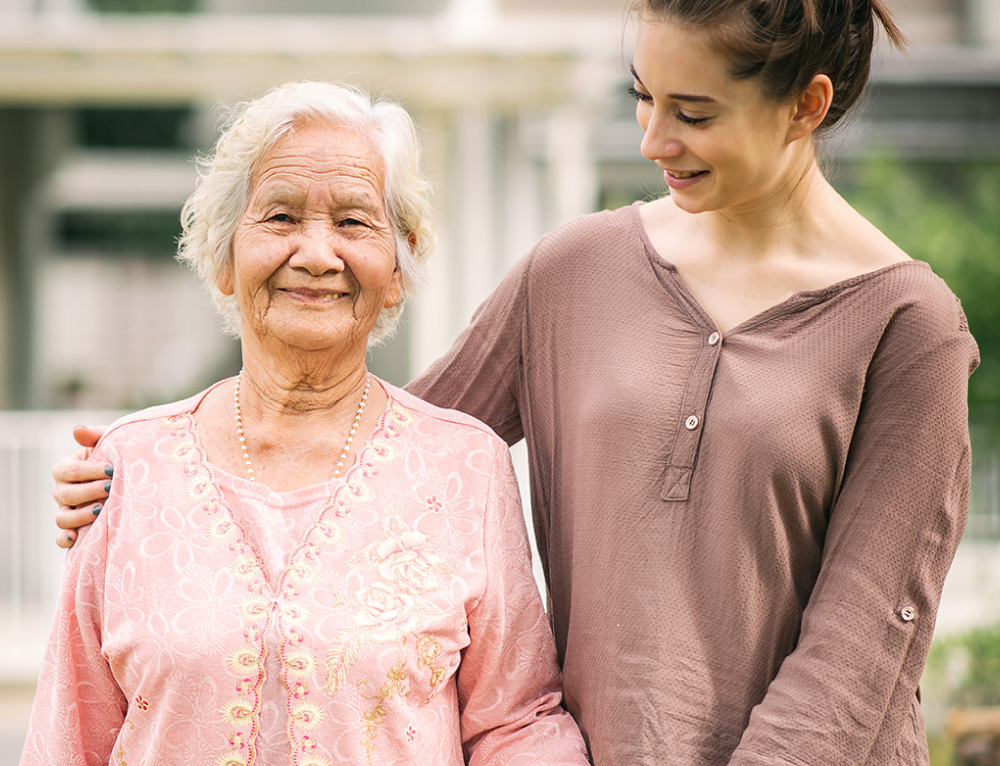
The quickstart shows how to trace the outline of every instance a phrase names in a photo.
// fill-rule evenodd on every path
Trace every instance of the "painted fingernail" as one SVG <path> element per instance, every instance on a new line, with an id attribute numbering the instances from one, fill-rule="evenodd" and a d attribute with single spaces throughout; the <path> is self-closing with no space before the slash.
<path id="1" fill-rule="evenodd" d="M 98 504 L 92 510 L 93 516 L 97 516 L 101 513 L 102 509 L 102 505 Z"/>
<path id="2" fill-rule="evenodd" d="M 106 493 L 110 493 L 112 485 L 112 482 L 109 481 L 104 484 L 104 490 Z"/>
<path id="3" fill-rule="evenodd" d="M 104 472 L 109 478 L 113 476 L 114 472 L 114 468 L 112 465 L 108 465 L 104 470 Z"/>
<path id="4" fill-rule="evenodd" d="M 75 543 L 75 539 L 70 535 L 66 535 L 68 536 L 66 538 L 70 546 L 71 546 Z"/>

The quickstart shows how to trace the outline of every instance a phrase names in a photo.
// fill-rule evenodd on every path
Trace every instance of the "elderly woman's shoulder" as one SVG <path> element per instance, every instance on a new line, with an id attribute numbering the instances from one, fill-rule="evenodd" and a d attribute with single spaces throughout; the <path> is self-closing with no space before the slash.
<path id="1" fill-rule="evenodd" d="M 168 403 L 154 405 L 119 417 L 105 430 L 98 447 L 105 446 L 109 443 L 119 440 L 132 440 L 141 432 L 160 431 L 170 429 L 177 418 L 192 414 L 209 390 L 220 384 L 216 384 L 206 390 L 187 398 Z"/>
<path id="2" fill-rule="evenodd" d="M 396 408 L 415 417 L 429 419 L 444 427 L 461 429 L 468 438 L 482 440 L 483 444 L 498 449 L 506 449 L 506 443 L 486 424 L 480 420 L 459 410 L 444 408 L 430 403 L 404 390 L 381 381 L 390 395 L 390 407 Z"/>

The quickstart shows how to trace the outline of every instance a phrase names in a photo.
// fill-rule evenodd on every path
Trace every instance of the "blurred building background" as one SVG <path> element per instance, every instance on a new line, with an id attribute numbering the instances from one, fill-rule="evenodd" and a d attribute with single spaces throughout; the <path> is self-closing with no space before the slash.
<path id="1" fill-rule="evenodd" d="M 193 155 L 212 146 L 222 103 L 231 104 L 289 79 L 339 79 L 392 95 L 411 111 L 421 129 L 426 169 L 433 180 L 439 242 L 424 295 L 410 306 L 397 337 L 372 353 L 371 368 L 399 385 L 444 351 L 507 268 L 545 231 L 574 216 L 661 193 L 662 177 L 637 151 L 640 135 L 626 91 L 630 38 L 623 0 L 0 0 L 0 766 L 15 763 L 60 574 L 61 553 L 51 543 L 50 466 L 73 448 L 68 427 L 77 422 L 105 422 L 119 411 L 186 396 L 239 369 L 238 346 L 221 334 L 208 299 L 193 276 L 173 261 L 179 209 L 194 185 Z M 916 257 L 931 261 L 963 299 L 985 358 L 974 380 L 973 417 L 978 442 L 972 521 L 946 592 L 938 633 L 955 635 L 1000 618 L 1000 461 L 998 411 L 1000 244 L 1000 8 L 999 0 L 889 0 L 913 46 L 905 56 L 881 51 L 873 76 L 873 97 L 852 127 L 828 142 L 837 185 Z"/>

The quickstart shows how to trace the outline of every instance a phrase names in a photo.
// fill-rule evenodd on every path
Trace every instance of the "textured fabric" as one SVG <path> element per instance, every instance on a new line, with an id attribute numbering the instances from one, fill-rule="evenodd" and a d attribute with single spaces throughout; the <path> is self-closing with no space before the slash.
<path id="1" fill-rule="evenodd" d="M 97 453 L 115 466 L 113 492 L 100 517 L 71 551 L 57 620 L 46 656 L 22 764 L 178 764 L 371 764 L 454 765 L 469 764 L 586 764 L 583 742 L 573 721 L 560 706 L 559 679 L 550 630 L 531 571 L 526 532 L 507 446 L 481 424 L 460 413 L 445 412 L 386 385 L 391 397 L 377 427 L 344 479 L 281 494 L 210 466 L 197 438 L 192 413 L 203 396 L 129 416 L 110 428 Z"/>
<path id="2" fill-rule="evenodd" d="M 431 401 L 464 410 L 489 424 L 510 442 L 527 439 L 535 529 L 548 582 L 566 704 L 580 724 L 597 766 L 764 764 L 804 765 L 927 764 L 927 754 L 916 690 L 932 634 L 941 588 L 965 523 L 970 462 L 966 402 L 967 379 L 978 358 L 957 299 L 924 263 L 906 261 L 819 290 L 795 295 L 721 336 L 670 266 L 653 250 L 634 206 L 586 217 L 549 234 L 486 301 L 451 351 L 408 389 Z"/>

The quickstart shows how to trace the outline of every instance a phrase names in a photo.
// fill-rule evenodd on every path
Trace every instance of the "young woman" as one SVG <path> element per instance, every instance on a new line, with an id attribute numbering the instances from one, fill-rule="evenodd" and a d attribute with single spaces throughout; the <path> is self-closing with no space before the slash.
<path id="1" fill-rule="evenodd" d="M 965 523 L 969 474 L 966 389 L 978 356 L 956 296 L 922 263 L 912 261 L 844 201 L 825 179 L 816 157 L 816 138 L 835 126 L 864 90 L 877 25 L 897 44 L 902 37 L 879 0 L 643 0 L 637 9 L 638 35 L 632 67 L 642 155 L 662 168 L 670 194 L 653 202 L 584 217 L 545 237 L 489 298 L 451 351 L 408 388 L 418 396 L 474 414 L 511 442 L 528 442 L 536 532 L 546 573 L 567 706 L 581 725 L 595 764 L 714 766 L 745 764 L 927 764 L 918 689 L 943 582 Z M 100 490 L 102 466 L 67 460 L 57 467 L 56 478 L 91 480 L 80 487 L 57 486 L 63 529 L 84 522 Z"/>

